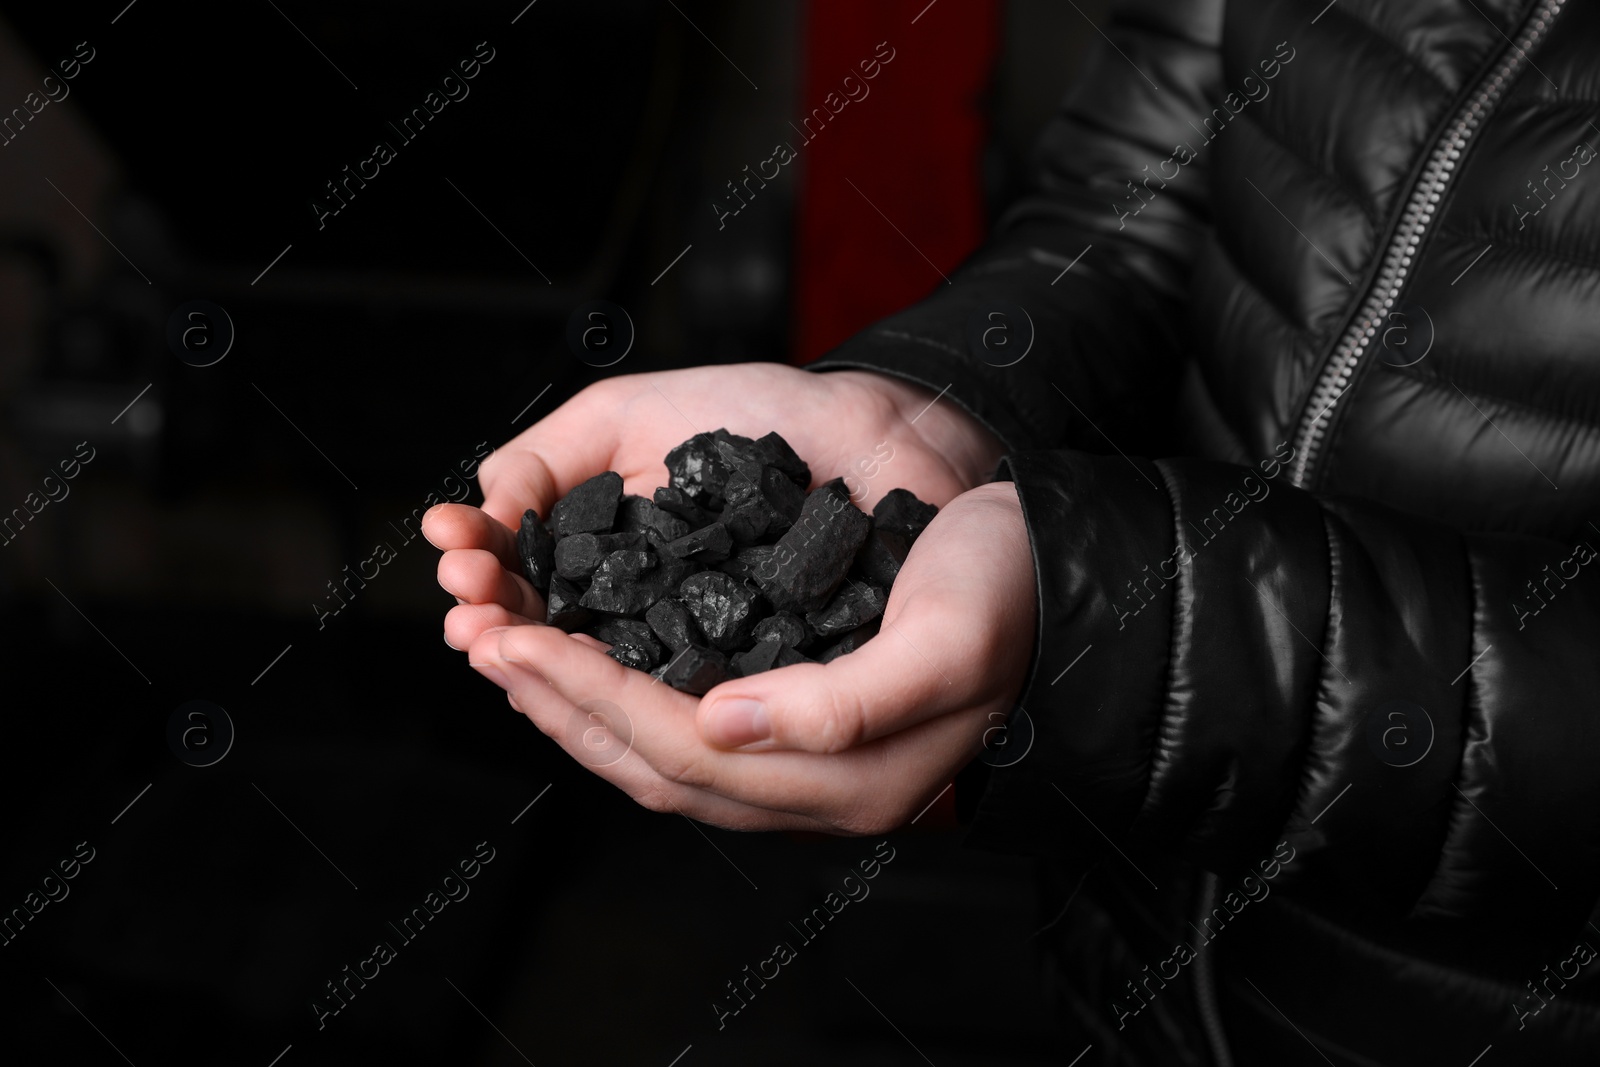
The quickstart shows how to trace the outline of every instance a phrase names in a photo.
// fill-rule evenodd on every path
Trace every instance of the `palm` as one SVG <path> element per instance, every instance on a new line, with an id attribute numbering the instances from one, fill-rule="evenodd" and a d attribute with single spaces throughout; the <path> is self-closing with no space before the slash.
<path id="1" fill-rule="evenodd" d="M 969 486 L 972 475 L 961 470 L 962 450 L 929 444 L 972 422 L 947 402 L 922 413 L 924 391 L 874 375 L 845 372 L 821 375 L 778 364 L 759 363 L 620 377 L 589 388 L 502 448 L 483 468 L 484 510 L 507 526 L 514 526 L 527 506 L 547 514 L 552 489 L 558 494 L 607 468 L 623 475 L 625 491 L 647 496 L 666 481 L 664 454 L 689 436 L 721 428 L 754 437 L 776 430 L 810 463 L 816 483 L 846 476 L 859 504 L 869 507 L 889 488 L 900 485 L 941 506 Z M 550 446 L 556 436 L 568 438 L 554 457 Z M 592 438 L 590 447 L 570 441 L 573 436 Z"/>
<path id="2" fill-rule="evenodd" d="M 803 829 L 875 834 L 913 819 L 1008 718 L 1034 645 L 1033 567 L 1017 494 L 1008 483 L 980 487 L 953 500 L 918 540 L 896 584 L 880 633 L 854 652 L 824 664 L 804 663 L 725 682 L 698 702 L 600 654 L 591 638 L 570 637 L 549 626 L 520 627 L 478 637 L 468 651 L 471 663 L 510 694 L 514 705 L 573 756 L 649 808 L 737 829 Z M 723 736 L 708 723 L 730 702 L 757 700 L 771 713 L 773 744 L 767 750 L 729 751 L 748 740 Z M 622 756 L 597 760 L 590 739 L 597 724 L 612 729 Z"/>
<path id="3" fill-rule="evenodd" d="M 527 507 L 546 517 L 555 501 L 581 482 L 607 469 L 622 474 L 626 492 L 648 496 L 668 480 L 663 456 L 690 435 L 722 428 L 752 437 L 776 431 L 810 464 L 815 484 L 844 476 L 857 505 L 869 510 L 888 489 L 902 487 L 941 506 L 982 479 L 1000 455 L 999 443 L 949 401 L 934 403 L 934 393 L 875 374 L 846 371 L 818 374 L 779 364 L 757 363 L 618 377 L 590 387 L 495 452 L 479 469 L 485 500 L 482 510 L 447 505 L 424 523 L 429 539 L 446 551 L 439 568 L 440 583 L 463 603 L 447 617 L 446 640 L 460 648 L 488 627 L 543 620 L 543 603 L 522 577 L 513 533 Z"/>

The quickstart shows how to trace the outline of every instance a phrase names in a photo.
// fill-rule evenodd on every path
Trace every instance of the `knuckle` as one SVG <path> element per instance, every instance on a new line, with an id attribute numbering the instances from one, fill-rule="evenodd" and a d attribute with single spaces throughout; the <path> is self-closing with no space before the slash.
<path id="1" fill-rule="evenodd" d="M 595 382 L 579 390 L 553 412 L 547 419 L 557 414 L 582 416 L 587 412 L 602 408 L 614 408 L 629 399 L 632 394 L 641 391 L 639 375 L 620 375 Z"/>
<path id="2" fill-rule="evenodd" d="M 636 803 L 650 811 L 660 814 L 670 813 L 678 810 L 674 800 L 674 791 L 664 782 L 653 782 L 631 795 Z"/>
<path id="3" fill-rule="evenodd" d="M 505 461 L 503 449 L 497 449 L 480 462 L 478 469 L 478 480 L 481 487 L 486 490 L 494 484 L 498 477 L 498 473 Z"/>
<path id="4" fill-rule="evenodd" d="M 656 768 L 657 772 L 662 778 L 682 786 L 700 789 L 709 788 L 712 784 L 712 778 L 703 762 L 690 754 L 675 754 L 664 758 Z"/>
<path id="5" fill-rule="evenodd" d="M 816 710 L 814 721 L 809 724 L 809 739 L 820 752 L 831 754 L 842 752 L 855 747 L 863 740 L 866 728 L 865 710 L 858 695 L 852 692 L 830 691 Z"/>

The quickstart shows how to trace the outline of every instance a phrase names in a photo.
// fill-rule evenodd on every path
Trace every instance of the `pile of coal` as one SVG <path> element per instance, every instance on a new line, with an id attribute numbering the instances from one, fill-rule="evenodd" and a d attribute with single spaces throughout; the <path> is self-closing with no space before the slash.
<path id="1" fill-rule="evenodd" d="M 546 598 L 549 623 L 570 632 L 585 632 L 611 645 L 610 656 L 689 694 L 701 695 L 724 680 L 802 662 L 826 662 L 856 649 L 876 633 L 894 580 L 914 541 L 938 510 L 903 489 L 891 490 L 869 516 L 854 506 L 841 478 L 807 492 L 812 472 L 776 432 L 756 440 L 719 430 L 697 435 L 668 452 L 669 485 L 656 490 L 652 499 L 624 494 L 620 475 L 609 471 L 583 482 L 556 504 L 545 521 L 531 508 L 523 516 L 517 544 L 528 581 Z"/>

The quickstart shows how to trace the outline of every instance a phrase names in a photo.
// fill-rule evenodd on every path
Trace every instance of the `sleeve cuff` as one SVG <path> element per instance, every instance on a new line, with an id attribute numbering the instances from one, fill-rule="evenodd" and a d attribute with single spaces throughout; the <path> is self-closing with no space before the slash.
<path id="1" fill-rule="evenodd" d="M 1172 507 L 1155 465 L 1065 451 L 1012 453 L 1001 462 L 1001 476 L 1015 482 L 1034 556 L 1038 609 L 1034 658 L 1019 704 L 1033 732 L 1026 752 L 988 761 L 986 780 L 967 838 L 969 844 L 1004 852 L 1102 851 L 1132 825 L 1145 796 L 1165 688 L 1171 623 L 1170 598 L 1134 599 L 1143 559 L 1161 559 L 1160 545 L 1173 539 Z"/>

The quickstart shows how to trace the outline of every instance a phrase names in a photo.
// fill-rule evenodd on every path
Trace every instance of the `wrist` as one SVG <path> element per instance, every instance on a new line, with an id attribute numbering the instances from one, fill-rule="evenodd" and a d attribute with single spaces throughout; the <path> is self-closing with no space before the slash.
<path id="1" fill-rule="evenodd" d="M 915 382 L 886 373 L 864 370 L 842 369 L 829 372 L 827 377 L 874 394 L 886 407 L 886 417 L 912 434 L 929 450 L 942 456 L 958 473 L 966 489 L 989 482 L 1006 449 L 1002 441 L 948 395 Z"/>

